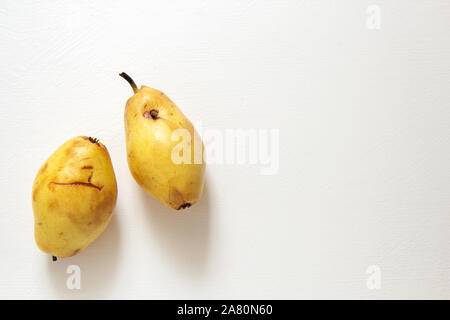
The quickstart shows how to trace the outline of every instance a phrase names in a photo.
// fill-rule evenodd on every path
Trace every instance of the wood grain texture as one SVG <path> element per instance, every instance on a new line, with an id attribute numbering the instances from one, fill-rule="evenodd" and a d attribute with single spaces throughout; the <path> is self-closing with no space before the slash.
<path id="1" fill-rule="evenodd" d="M 0 208 L 0 298 L 439 298 L 450 298 L 450 89 L 450 1 L 342 1 L 193 1 L 62 2 L 52 1 L 29 2 L 7 1 L 0 2 L 0 57 L 2 72 L 0 79 L 0 136 L 2 148 L 0 184 L 2 204 Z M 117 74 L 125 70 L 138 82 L 164 91 L 195 124 L 221 131 L 236 128 L 278 128 L 280 132 L 280 168 L 277 175 L 260 176 L 258 166 L 216 165 L 207 166 L 206 192 L 200 203 L 179 216 L 171 213 L 137 187 L 127 168 L 122 114 L 131 89 Z M 34 245 L 31 194 L 32 181 L 41 164 L 61 143 L 78 134 L 98 137 L 109 149 L 115 170 L 119 189 L 115 217 L 103 235 L 80 255 L 53 263 Z M 81 266 L 82 290 L 66 289 L 66 267 L 72 264 Z M 369 30 L 366 26 L 368 4 L 377 4 L 381 10 L 381 29 Z M 381 268 L 381 290 L 368 290 L 366 269 L 373 264 Z"/>

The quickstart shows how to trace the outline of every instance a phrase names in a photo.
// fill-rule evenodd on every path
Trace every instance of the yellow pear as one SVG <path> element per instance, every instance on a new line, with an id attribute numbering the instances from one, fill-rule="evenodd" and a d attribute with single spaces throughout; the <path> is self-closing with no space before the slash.
<path id="1" fill-rule="evenodd" d="M 128 81 L 133 89 L 134 95 L 127 100 L 124 117 L 126 134 L 127 156 L 129 168 L 136 182 L 151 195 L 170 208 L 177 210 L 188 208 L 199 200 L 203 191 L 205 167 L 202 155 L 204 146 L 193 125 L 175 104 L 162 91 L 145 86 L 138 88 L 132 79 L 125 73 L 119 74 Z"/>
<path id="2" fill-rule="evenodd" d="M 117 185 L 109 154 L 105 146 L 96 139 L 90 137 L 80 136 L 71 139 L 58 148 L 41 167 L 34 181 L 32 192 L 32 205 L 34 213 L 35 233 L 35 239 L 38 246 L 41 250 L 56 257 L 69 257 L 81 252 L 103 232 L 110 221 L 117 197 Z"/>

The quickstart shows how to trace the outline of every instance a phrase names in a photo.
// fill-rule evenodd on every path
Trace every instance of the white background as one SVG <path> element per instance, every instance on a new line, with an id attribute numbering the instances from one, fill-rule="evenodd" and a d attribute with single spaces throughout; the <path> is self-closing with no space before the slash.
<path id="1" fill-rule="evenodd" d="M 392 298 L 450 298 L 450 3 L 446 1 L 288 1 L 77 1 L 70 5 L 60 1 L 0 1 L 0 129 L 1 135 L 0 298 Z M 124 104 L 133 91 L 117 73 L 127 71 L 137 82 L 163 90 L 194 123 L 220 130 L 242 128 L 279 128 L 279 171 L 276 175 L 262 176 L 258 165 L 212 165 L 207 168 L 206 192 L 198 205 L 180 214 L 169 211 L 139 188 L 129 172 L 126 161 L 123 121 Z M 119 198 L 112 222 L 104 233 L 81 254 L 55 263 L 34 244 L 31 199 L 31 185 L 39 167 L 59 145 L 78 134 L 99 137 L 110 151 L 118 182 Z M 73 263 L 81 267 L 82 290 L 67 290 L 65 269 Z M 367 6 L 374 4 L 381 8 L 381 30 L 367 29 Z M 381 269 L 381 290 L 368 290 L 366 269 L 373 264 Z"/>

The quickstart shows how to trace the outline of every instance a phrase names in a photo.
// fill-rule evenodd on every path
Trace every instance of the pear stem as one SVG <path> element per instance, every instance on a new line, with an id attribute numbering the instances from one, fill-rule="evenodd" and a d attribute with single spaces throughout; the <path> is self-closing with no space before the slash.
<path id="1" fill-rule="evenodd" d="M 135 94 L 138 90 L 137 86 L 131 77 L 127 74 L 124 72 L 122 72 L 118 75 L 120 76 L 126 80 L 131 86 Z"/>

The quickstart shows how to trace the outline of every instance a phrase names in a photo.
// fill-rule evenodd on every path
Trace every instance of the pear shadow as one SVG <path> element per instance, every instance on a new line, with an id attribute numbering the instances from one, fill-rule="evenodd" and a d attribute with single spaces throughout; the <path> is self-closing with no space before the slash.
<path id="1" fill-rule="evenodd" d="M 170 209 L 140 188 L 139 187 L 143 204 L 146 209 L 144 213 L 148 222 L 154 241 L 159 245 L 162 255 L 166 257 L 167 263 L 170 267 L 184 274 L 189 274 L 193 276 L 201 276 L 204 272 L 206 268 L 208 260 L 208 255 L 210 231 L 210 185 L 206 178 L 205 185 L 201 199 L 194 205 L 187 209 L 177 211 Z"/>
<path id="2" fill-rule="evenodd" d="M 119 248 L 120 236 L 119 221 L 116 208 L 109 224 L 103 233 L 92 243 L 87 248 L 77 255 L 69 258 L 62 258 L 53 262 L 51 256 L 44 255 L 48 262 L 48 277 L 52 283 L 54 291 L 58 295 L 75 299 L 79 296 L 85 297 L 91 295 L 94 297 L 99 293 L 106 290 L 114 281 L 117 264 Z M 75 289 L 69 289 L 66 284 L 67 280 L 73 273 L 66 273 L 67 269 L 70 265 L 76 265 L 80 267 L 81 288 L 79 290 Z"/>

